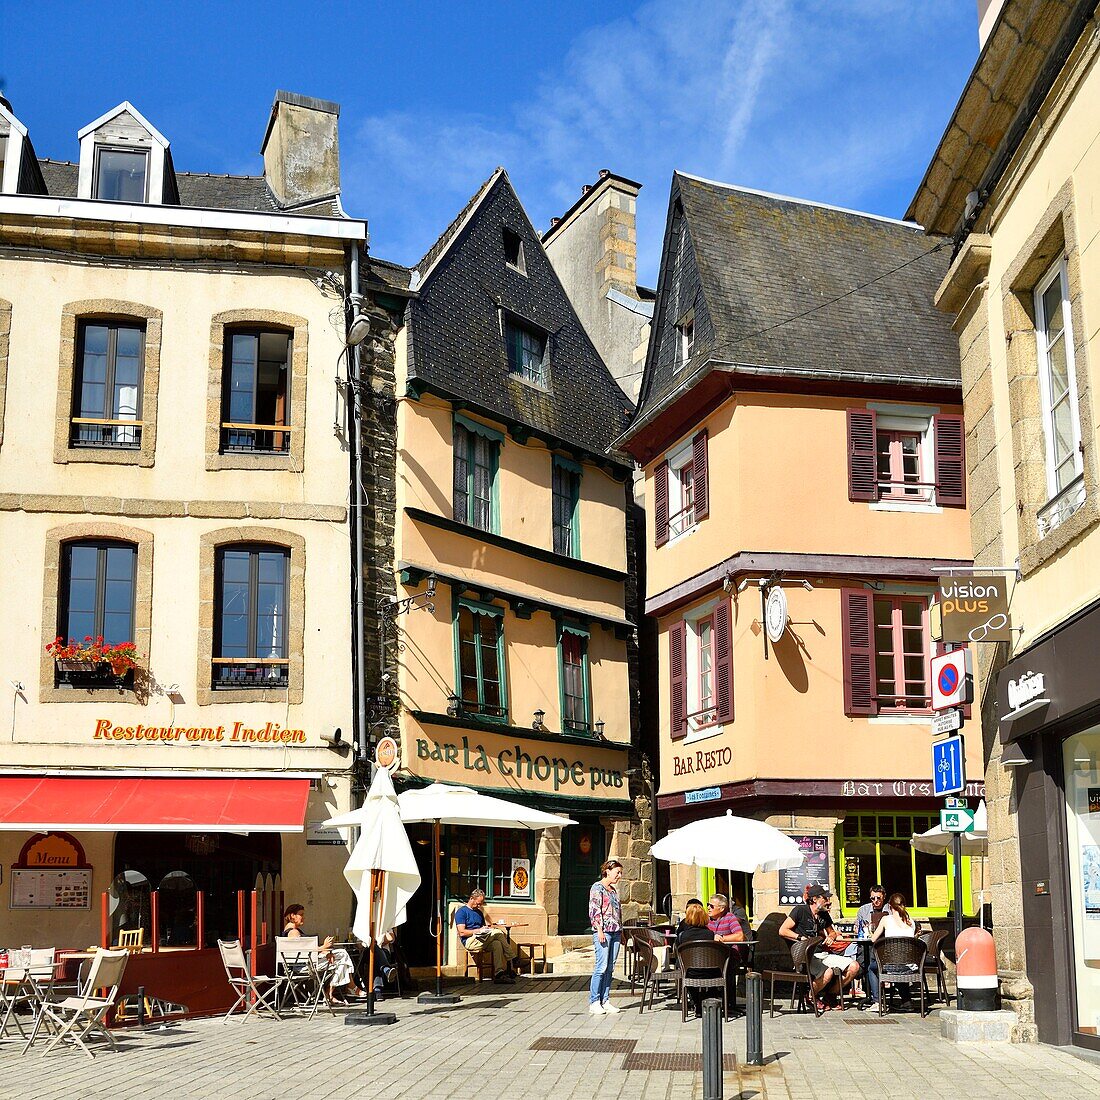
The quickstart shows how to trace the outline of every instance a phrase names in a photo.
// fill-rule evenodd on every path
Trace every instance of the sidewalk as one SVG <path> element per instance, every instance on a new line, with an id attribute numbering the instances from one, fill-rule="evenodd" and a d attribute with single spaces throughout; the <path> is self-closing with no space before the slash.
<path id="1" fill-rule="evenodd" d="M 19 1057 L 17 1044 L 0 1046 L 0 1096 L 28 1100 L 134 1100 L 247 1097 L 252 1100 L 322 1097 L 444 1098 L 480 1094 L 492 1100 L 532 1100 L 601 1097 L 689 1100 L 702 1097 L 701 1070 L 669 1068 L 702 1050 L 699 1022 L 681 1024 L 679 1010 L 669 1006 L 639 1014 L 637 997 L 620 987 L 613 995 L 621 1014 L 594 1018 L 587 1015 L 587 984 L 582 978 L 535 978 L 510 987 L 456 983 L 460 1004 L 433 1009 L 412 999 L 385 1002 L 384 1009 L 397 1012 L 398 1024 L 387 1027 L 352 1027 L 326 1013 L 312 1020 L 193 1021 L 160 1031 L 122 1035 L 120 1053 L 102 1052 L 94 1062 L 71 1050 Z M 765 1068 L 744 1067 L 744 1019 L 725 1025 L 726 1097 L 759 1100 L 882 1100 L 883 1096 L 929 1100 L 1003 1100 L 1006 1093 L 1053 1098 L 1100 1096 L 1100 1065 L 1045 1046 L 953 1045 L 939 1039 L 935 1011 L 923 1022 L 917 1013 L 876 1018 L 851 1010 L 822 1017 L 787 1015 L 764 1021 Z"/>

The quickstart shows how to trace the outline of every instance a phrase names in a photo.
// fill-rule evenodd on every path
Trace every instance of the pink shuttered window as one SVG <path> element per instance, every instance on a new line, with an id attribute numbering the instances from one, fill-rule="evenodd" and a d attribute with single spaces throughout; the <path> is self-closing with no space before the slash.
<path id="1" fill-rule="evenodd" d="M 876 418 L 875 410 L 848 408 L 847 413 L 848 464 L 848 481 L 849 499 L 853 501 L 875 501 L 879 499 Z"/>
<path id="2" fill-rule="evenodd" d="M 922 596 L 876 595 L 873 600 L 875 671 L 875 690 L 879 713 L 924 712 L 930 709 L 928 603 Z"/>
<path id="3" fill-rule="evenodd" d="M 686 624 L 682 619 L 672 623 L 669 628 L 670 707 L 670 733 L 673 740 L 683 739 L 687 732 L 687 708 L 686 691 L 687 687 L 686 664 Z"/>
<path id="4" fill-rule="evenodd" d="M 868 716 L 877 713 L 873 679 L 873 641 L 872 594 L 870 590 L 860 588 L 841 590 L 844 709 L 848 716 Z"/>
<path id="5" fill-rule="evenodd" d="M 957 415 L 941 414 L 934 417 L 935 456 L 937 486 L 936 497 L 938 505 L 949 507 L 966 507 L 965 462 L 965 431 L 963 417 Z"/>
<path id="6" fill-rule="evenodd" d="M 897 431 L 879 430 L 877 434 L 878 484 L 882 499 L 923 501 L 927 499 L 922 479 L 921 433 L 914 431 Z"/>
<path id="7" fill-rule="evenodd" d="M 667 461 L 662 461 L 656 468 L 654 475 L 654 512 L 655 546 L 661 546 L 668 542 L 669 535 L 669 517 L 668 510 L 669 488 L 669 467 Z"/>

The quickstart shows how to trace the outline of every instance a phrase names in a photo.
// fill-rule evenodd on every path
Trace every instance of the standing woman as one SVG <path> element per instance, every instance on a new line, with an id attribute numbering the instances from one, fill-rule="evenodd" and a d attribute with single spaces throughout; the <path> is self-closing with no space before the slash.
<path id="1" fill-rule="evenodd" d="M 590 891 L 589 914 L 593 930 L 593 941 L 595 960 L 590 986 L 589 1014 L 619 1013 L 619 1009 L 610 1003 L 610 989 L 621 938 L 622 920 L 621 905 L 616 887 L 622 876 L 622 865 L 618 860 L 610 859 L 601 864 L 601 879 L 592 886 Z"/>

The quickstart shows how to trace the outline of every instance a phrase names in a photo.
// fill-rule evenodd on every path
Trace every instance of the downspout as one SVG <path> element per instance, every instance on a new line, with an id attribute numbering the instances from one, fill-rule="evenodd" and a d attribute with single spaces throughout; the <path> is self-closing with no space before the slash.
<path id="1" fill-rule="evenodd" d="M 356 719 L 356 747 L 360 764 L 366 760 L 368 735 L 365 668 L 363 519 L 365 505 L 362 478 L 361 395 L 361 377 L 358 345 L 347 346 L 351 420 L 351 437 L 353 454 L 354 502 L 354 594 Z M 350 291 L 348 296 L 353 306 L 351 317 L 355 314 L 354 304 L 359 301 L 359 251 L 357 242 L 352 242 L 349 248 L 350 260 Z"/>

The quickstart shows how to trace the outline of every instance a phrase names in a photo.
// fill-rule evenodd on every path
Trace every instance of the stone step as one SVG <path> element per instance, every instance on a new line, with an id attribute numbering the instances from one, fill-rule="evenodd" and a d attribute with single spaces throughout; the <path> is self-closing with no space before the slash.
<path id="1" fill-rule="evenodd" d="M 569 951 L 550 959 L 548 963 L 548 970 L 556 976 L 569 975 L 591 974 L 594 966 L 594 951 L 590 944 L 585 948 Z"/>

